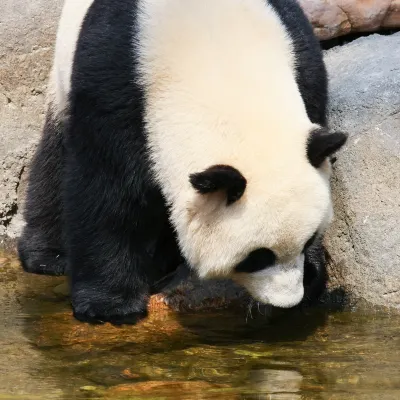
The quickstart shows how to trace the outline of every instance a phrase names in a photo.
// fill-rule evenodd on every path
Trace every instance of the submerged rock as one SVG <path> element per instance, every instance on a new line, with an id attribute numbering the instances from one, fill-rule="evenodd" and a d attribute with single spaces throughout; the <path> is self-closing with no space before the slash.
<path id="1" fill-rule="evenodd" d="M 207 399 L 216 398 L 214 399 L 229 398 L 231 397 L 223 397 L 223 388 L 229 388 L 229 386 L 213 384 L 203 381 L 149 381 L 132 384 L 124 384 L 113 387 L 104 392 L 104 399 L 130 399 L 134 396 L 140 395 L 152 398 L 156 396 L 161 396 L 161 398 L 186 398 Z"/>

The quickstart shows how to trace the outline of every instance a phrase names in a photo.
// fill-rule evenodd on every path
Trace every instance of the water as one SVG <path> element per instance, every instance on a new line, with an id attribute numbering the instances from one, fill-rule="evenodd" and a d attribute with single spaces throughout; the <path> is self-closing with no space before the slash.
<path id="1" fill-rule="evenodd" d="M 0 252 L 0 399 L 46 400 L 89 399 L 274 399 L 296 400 L 305 399 L 400 399 L 400 315 L 377 310 L 349 312 L 320 309 L 292 312 L 269 318 L 255 311 L 252 317 L 240 311 L 221 311 L 213 313 L 177 314 L 161 309 L 152 313 L 148 320 L 135 327 L 89 326 L 78 323 L 72 318 L 67 298 L 60 293 L 64 279 L 25 275 L 21 272 L 17 259 Z"/>

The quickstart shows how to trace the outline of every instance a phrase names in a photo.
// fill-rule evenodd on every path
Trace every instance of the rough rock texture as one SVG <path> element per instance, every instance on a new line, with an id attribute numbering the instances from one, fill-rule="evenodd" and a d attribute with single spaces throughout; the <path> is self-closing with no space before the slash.
<path id="1" fill-rule="evenodd" d="M 383 28 L 400 28 L 400 0 L 299 0 L 305 12 L 314 26 L 315 33 L 322 40 L 329 39 L 355 32 L 373 32 Z"/>
<path id="2" fill-rule="evenodd" d="M 12 216 L 17 210 L 23 197 L 19 195 L 23 190 L 27 163 L 33 154 L 44 119 L 44 113 L 43 102 L 48 73 L 51 63 L 56 27 L 63 0 L 1 0 L 0 5 L 0 235 L 6 232 L 10 235 L 17 235 L 20 223 L 19 217 L 11 221 Z"/>
<path id="3" fill-rule="evenodd" d="M 349 132 L 351 136 L 346 147 L 341 153 L 335 166 L 334 190 L 336 221 L 331 227 L 327 242 L 328 248 L 332 257 L 331 278 L 334 286 L 343 285 L 355 296 L 363 298 L 375 304 L 385 305 L 400 308 L 400 42 L 400 33 L 390 36 L 375 35 L 357 40 L 345 46 L 332 49 L 326 53 L 326 60 L 331 80 L 331 93 L 330 120 L 333 128 Z"/>

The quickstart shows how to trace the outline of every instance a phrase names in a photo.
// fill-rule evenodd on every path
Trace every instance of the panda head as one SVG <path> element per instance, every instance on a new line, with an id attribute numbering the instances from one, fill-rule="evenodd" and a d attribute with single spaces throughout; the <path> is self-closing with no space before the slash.
<path id="1" fill-rule="evenodd" d="M 185 240 L 181 241 L 181 247 L 190 265 L 196 269 L 201 278 L 231 278 L 246 288 L 254 298 L 262 303 L 286 308 L 294 306 L 302 300 L 304 293 L 303 280 L 305 248 L 324 232 L 332 217 L 332 208 L 329 181 L 331 169 L 328 158 L 345 143 L 347 136 L 340 132 L 332 133 L 323 128 L 315 127 L 309 133 L 303 156 L 290 160 L 286 157 L 277 157 L 270 163 L 266 160 L 254 161 L 248 165 L 257 165 L 257 169 L 241 171 L 234 165 L 211 165 L 204 170 L 190 175 L 189 179 L 193 192 L 193 196 L 186 209 L 187 217 Z"/>

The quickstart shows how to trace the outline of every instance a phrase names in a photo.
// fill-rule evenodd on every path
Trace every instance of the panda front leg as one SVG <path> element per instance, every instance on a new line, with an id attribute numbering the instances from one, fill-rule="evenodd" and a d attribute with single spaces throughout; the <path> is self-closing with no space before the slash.
<path id="1" fill-rule="evenodd" d="M 24 218 L 26 223 L 18 243 L 18 251 L 22 266 L 26 272 L 48 275 L 65 275 L 66 265 L 62 243 L 62 208 L 60 184 L 62 179 L 63 151 L 63 123 L 49 111 L 47 115 L 41 139 L 31 164 L 28 182 Z"/>
<path id="2" fill-rule="evenodd" d="M 304 285 L 305 289 L 304 302 L 311 304 L 316 302 L 324 292 L 326 290 L 328 277 L 327 273 L 325 251 L 322 238 L 318 238 L 313 245 L 308 248 L 305 253 L 304 276 Z"/>
<path id="3" fill-rule="evenodd" d="M 66 242 L 71 284 L 71 300 L 75 318 L 83 322 L 96 323 L 109 322 L 115 324 L 133 324 L 146 316 L 151 287 L 165 272 L 153 261 L 161 258 L 156 255 L 157 240 L 165 224 L 164 209 L 161 196 L 157 193 L 139 187 L 119 171 L 115 174 L 100 168 L 105 168 L 103 163 L 96 166 L 96 159 L 88 162 L 73 160 L 69 157 L 66 174 L 64 200 L 66 212 L 65 219 Z"/>

